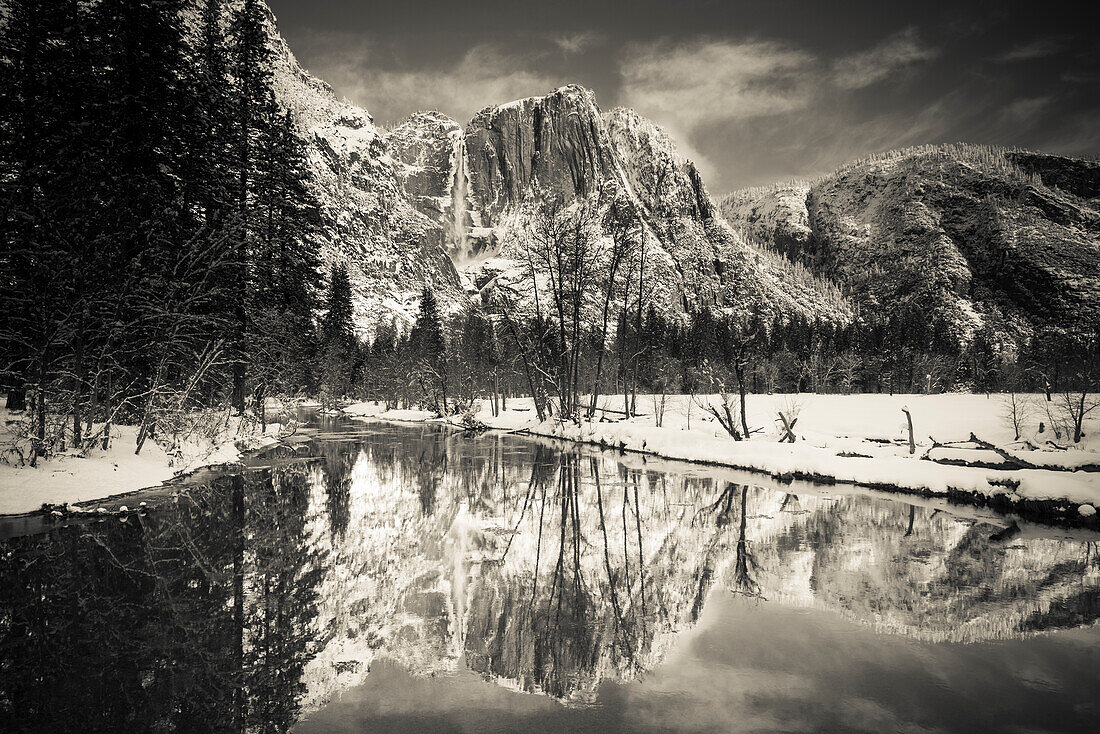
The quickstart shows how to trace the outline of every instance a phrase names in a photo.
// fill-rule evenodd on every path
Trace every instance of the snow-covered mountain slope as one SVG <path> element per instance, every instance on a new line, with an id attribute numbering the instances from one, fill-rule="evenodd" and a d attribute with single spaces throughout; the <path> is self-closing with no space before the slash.
<path id="1" fill-rule="evenodd" d="M 271 16 L 270 32 L 278 100 L 293 113 L 309 149 L 313 188 L 323 207 L 320 237 L 327 260 L 347 262 L 353 281 L 359 328 L 367 334 L 381 321 L 412 322 L 423 286 L 433 286 L 446 313 L 468 307 L 476 286 L 518 277 L 519 239 L 531 223 L 537 195 L 584 199 L 610 186 L 632 200 L 645 222 L 645 286 L 650 302 L 672 315 L 712 305 L 732 314 L 795 315 L 843 325 L 857 314 L 909 314 L 938 338 L 965 344 L 982 328 L 1009 349 L 1039 323 L 1063 324 L 1100 307 L 1100 164 L 1061 157 L 959 146 L 925 147 L 878 156 L 850 165 L 815 182 L 785 184 L 730 194 L 716 207 L 694 165 L 680 157 L 660 127 L 626 109 L 601 112 L 591 91 L 575 85 L 482 110 L 465 126 L 437 112 L 418 113 L 391 131 L 380 130 L 366 111 L 338 97 L 328 85 L 304 72 L 279 34 Z"/>
<path id="2" fill-rule="evenodd" d="M 1070 326 L 1098 311 L 1100 300 L 1100 163 L 1066 158 L 964 145 L 911 148 L 855 162 L 820 180 L 735 192 L 721 202 L 727 220 L 846 289 L 866 313 L 923 314 L 931 332 L 965 345 L 984 326 L 985 336 L 1011 349 L 1038 325 Z"/>
<path id="3" fill-rule="evenodd" d="M 290 111 L 307 145 L 312 188 L 322 207 L 322 227 L 318 234 L 326 262 L 346 262 L 353 283 L 358 327 L 367 334 L 380 322 L 394 319 L 407 325 L 414 319 L 424 285 L 432 286 L 445 310 L 454 311 L 468 303 L 459 278 L 444 248 L 446 236 L 437 219 L 423 215 L 405 189 L 408 170 L 390 155 L 383 132 L 377 128 L 368 112 L 338 97 L 329 85 L 304 71 L 277 30 L 274 17 L 269 15 L 274 81 L 278 103 Z"/>

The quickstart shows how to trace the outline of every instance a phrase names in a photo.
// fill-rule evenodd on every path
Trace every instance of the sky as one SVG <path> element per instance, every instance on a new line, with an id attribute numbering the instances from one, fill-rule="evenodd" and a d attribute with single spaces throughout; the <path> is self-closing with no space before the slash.
<path id="1" fill-rule="evenodd" d="M 872 0 L 829 2 L 687 0 L 445 1 L 268 0 L 285 38 L 303 66 L 387 126 L 419 110 L 437 109 L 465 123 L 481 108 L 548 92 L 569 82 L 593 89 L 602 109 L 627 106 L 665 127 L 684 156 L 698 164 L 712 193 L 825 173 L 848 161 L 875 152 L 916 144 L 960 141 L 1021 147 L 1071 155 L 1100 154 L 1100 35 L 1083 14 L 1087 3 Z"/>

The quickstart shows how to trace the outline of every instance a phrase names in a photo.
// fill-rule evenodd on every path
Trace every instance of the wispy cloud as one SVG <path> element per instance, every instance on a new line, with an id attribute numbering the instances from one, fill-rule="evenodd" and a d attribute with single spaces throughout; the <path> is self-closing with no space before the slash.
<path id="1" fill-rule="evenodd" d="M 699 39 L 685 44 L 675 44 L 665 41 L 647 44 L 634 44 L 625 49 L 620 65 L 623 82 L 621 96 L 624 102 L 668 125 L 691 131 L 705 124 L 797 111 L 805 107 L 812 95 L 812 57 L 804 52 L 775 43 L 762 41 L 726 41 Z"/>
<path id="2" fill-rule="evenodd" d="M 584 31 L 555 36 L 551 39 L 555 44 L 564 54 L 569 55 L 581 53 L 607 40 L 603 34 L 592 31 Z"/>
<path id="3" fill-rule="evenodd" d="M 887 38 L 873 47 L 824 65 L 807 51 L 769 41 L 741 41 L 702 39 L 676 44 L 666 41 L 628 46 L 620 64 L 623 79 L 622 96 L 627 104 L 689 131 L 704 125 L 801 111 L 830 89 L 856 90 L 878 83 L 915 64 L 935 58 L 940 52 L 923 44 L 911 27 Z"/>
<path id="4" fill-rule="evenodd" d="M 1044 37 L 1023 45 L 1017 46 L 994 59 L 1001 63 L 1008 63 L 1042 58 L 1054 55 L 1062 50 L 1062 42 L 1058 39 L 1051 37 Z"/>
<path id="5" fill-rule="evenodd" d="M 1007 124 L 1015 127 L 1027 125 L 1035 122 L 1040 119 L 1053 100 L 1051 96 L 1041 96 L 1043 97 L 1023 98 L 1014 100 L 1006 105 L 1001 112 L 1002 120 Z"/>
<path id="6" fill-rule="evenodd" d="M 914 74 L 921 65 L 938 57 L 941 51 L 924 43 L 913 28 L 887 36 L 865 50 L 835 59 L 825 58 L 803 47 L 762 39 L 743 40 L 700 38 L 678 43 L 667 40 L 628 46 L 620 56 L 621 87 L 618 101 L 657 121 L 667 130 L 684 156 L 696 160 L 708 180 L 725 181 L 760 176 L 791 176 L 811 170 L 828 170 L 846 159 L 874 150 L 939 139 L 944 133 L 944 103 L 929 102 L 923 109 L 896 114 L 856 112 L 866 107 L 866 100 L 857 100 L 856 92 L 887 80 Z M 731 158 L 730 149 L 740 151 Z"/>
<path id="7" fill-rule="evenodd" d="M 915 29 L 909 28 L 891 36 L 872 48 L 837 60 L 833 66 L 833 82 L 842 89 L 860 89 L 884 80 L 897 72 L 918 62 L 933 59 L 939 54 L 939 50 L 923 45 L 918 37 Z"/>
<path id="8" fill-rule="evenodd" d="M 571 80 L 556 77 L 532 66 L 535 60 L 529 55 L 511 54 L 492 44 L 484 44 L 471 47 L 451 65 L 413 69 L 403 68 L 381 68 L 376 66 L 369 46 L 336 36 L 325 39 L 311 39 L 315 46 L 328 49 L 322 54 L 311 54 L 324 69 L 324 78 L 345 96 L 368 109 L 375 119 L 385 122 L 397 121 L 418 110 L 438 110 L 462 122 L 468 121 L 479 109 L 523 97 L 543 94 Z"/>

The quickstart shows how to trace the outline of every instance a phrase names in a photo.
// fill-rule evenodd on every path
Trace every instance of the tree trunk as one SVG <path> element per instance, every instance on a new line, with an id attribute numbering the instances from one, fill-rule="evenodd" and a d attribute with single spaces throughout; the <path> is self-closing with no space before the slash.
<path id="1" fill-rule="evenodd" d="M 1082 436 L 1082 430 L 1085 413 L 1085 404 L 1087 393 L 1083 388 L 1080 397 L 1078 407 L 1074 414 L 1074 443 L 1079 443 Z"/>
<path id="2" fill-rule="evenodd" d="M 913 424 L 910 412 L 906 407 L 901 408 L 905 414 L 907 419 L 908 431 L 909 451 L 910 455 L 915 454 L 915 445 Z"/>
<path id="3" fill-rule="evenodd" d="M 105 416 L 105 423 L 103 431 L 102 444 L 102 450 L 107 451 L 110 445 L 110 436 L 112 425 L 112 382 L 109 372 L 108 374 L 106 389 Z"/>
<path id="4" fill-rule="evenodd" d="M 266 427 L 267 423 L 266 418 L 266 389 L 263 387 L 258 387 L 255 393 L 254 398 L 256 402 L 256 407 L 261 428 L 261 433 L 266 433 Z"/>
<path id="5" fill-rule="evenodd" d="M 735 372 L 738 382 L 740 405 L 740 412 L 743 434 L 747 440 L 750 436 L 746 414 L 746 395 L 744 373 L 744 365 L 738 362 L 735 366 Z"/>
<path id="6" fill-rule="evenodd" d="M 239 415 L 243 415 L 245 407 L 245 367 L 242 361 L 244 355 L 239 355 L 238 361 L 234 363 L 232 370 L 232 379 L 233 377 L 231 403 L 233 408 Z"/>
<path id="7" fill-rule="evenodd" d="M 35 455 L 32 461 L 32 466 L 36 464 L 37 456 L 46 456 L 46 416 L 47 406 L 45 385 L 46 381 L 46 359 L 44 354 L 39 366 L 39 384 L 37 394 L 37 406 L 38 410 L 37 417 Z"/>
<path id="8" fill-rule="evenodd" d="M 73 448 L 79 450 L 82 438 L 81 413 L 85 381 L 84 370 L 84 351 L 82 334 L 84 330 L 84 321 L 82 317 L 77 330 L 74 349 L 74 382 L 72 420 L 73 434 Z"/>

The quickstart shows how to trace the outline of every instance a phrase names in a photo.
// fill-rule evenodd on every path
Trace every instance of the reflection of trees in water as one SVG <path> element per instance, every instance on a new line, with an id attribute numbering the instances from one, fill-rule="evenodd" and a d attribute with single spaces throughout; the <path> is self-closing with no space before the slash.
<path id="1" fill-rule="evenodd" d="M 727 482 L 716 500 L 705 508 L 705 513 L 717 528 L 728 528 L 732 523 L 736 506 L 738 521 L 738 532 L 734 552 L 734 570 L 732 580 L 733 590 L 748 596 L 759 597 L 762 591 L 754 578 L 757 568 L 748 536 L 748 486 Z M 727 548 L 713 544 L 708 547 L 698 589 L 693 602 L 691 618 L 694 622 L 700 615 L 713 584 L 716 566 L 720 562 L 719 549 L 724 557 Z M 793 495 L 787 495 L 782 506 L 786 506 Z"/>
<path id="2" fill-rule="evenodd" d="M 301 467 L 223 478 L 213 486 L 196 488 L 175 506 L 144 516 L 84 523 L 6 542 L 0 560 L 0 620 L 0 731 L 129 731 L 133 730 L 284 731 L 296 720 L 303 663 L 310 658 L 317 569 L 320 563 L 303 538 L 305 475 Z"/>
<path id="3" fill-rule="evenodd" d="M 326 507 L 330 531 L 335 536 L 342 536 L 346 531 L 350 516 L 350 495 L 352 472 L 358 455 L 357 451 L 339 443 L 328 443 L 321 446 L 321 451 L 324 461 L 323 479 L 326 495 Z"/>
<path id="4" fill-rule="evenodd" d="M 261 731 L 286 731 L 297 719 L 300 696 L 305 690 L 301 679 L 304 667 L 314 654 L 314 621 L 316 616 L 317 586 L 322 574 L 324 559 L 305 534 L 309 503 L 309 486 L 305 472 L 299 469 L 274 473 L 271 481 L 258 481 L 246 490 L 250 533 L 246 625 L 245 687 L 248 693 L 248 721 Z M 254 532 L 261 525 L 269 532 Z"/>
<path id="5" fill-rule="evenodd" d="M 614 476 L 621 481 L 608 484 L 599 460 L 574 453 L 553 454 L 543 447 L 536 452 L 531 478 L 500 562 L 488 566 L 473 597 L 473 609 L 467 631 L 467 661 L 475 670 L 516 680 L 524 688 L 564 698 L 593 687 L 602 672 L 638 668 L 638 655 L 648 642 L 645 607 L 645 581 L 642 573 L 640 533 L 637 511 L 638 475 Z M 534 558 L 516 559 L 526 572 L 508 574 L 507 561 L 515 534 L 528 515 L 533 522 Z M 621 522 L 622 538 L 612 541 L 611 521 Z M 607 502 L 613 493 L 622 504 L 614 516 Z"/>
<path id="6" fill-rule="evenodd" d="M 655 471 L 631 468 L 604 455 L 554 451 L 559 463 L 538 471 L 551 463 L 537 457 L 525 494 L 516 498 L 508 517 L 502 555 L 482 566 L 472 585 L 471 612 L 466 627 L 466 663 L 476 671 L 517 681 L 526 690 L 538 689 L 560 697 L 589 696 L 602 678 L 628 679 L 653 667 L 677 632 L 695 623 L 712 586 L 735 557 L 738 536 L 746 565 L 751 568 L 747 528 L 728 521 L 748 500 L 735 485 L 729 488 L 730 505 L 722 522 L 696 510 L 714 504 L 714 481 L 708 477 L 670 477 Z"/>
<path id="7" fill-rule="evenodd" d="M 737 539 L 734 579 L 734 585 L 737 590 L 749 596 L 760 596 L 761 587 L 754 578 L 759 566 L 749 548 L 749 543 L 746 532 L 747 528 L 747 500 L 749 487 L 743 484 L 740 488 L 740 518 L 738 540 Z"/>
<path id="8" fill-rule="evenodd" d="M 563 697 L 593 691 L 600 678 L 628 678 L 655 665 L 675 634 L 697 620 L 716 582 L 747 595 L 792 600 L 787 587 L 804 582 L 812 602 L 867 620 L 886 619 L 897 629 L 917 633 L 1010 607 L 1023 610 L 1033 592 L 1068 599 L 1067 578 L 1083 578 L 1081 566 L 1058 571 L 1061 556 L 1055 541 L 1023 540 L 1012 563 L 1003 561 L 1009 541 L 991 541 L 993 528 L 906 505 L 859 496 L 833 500 L 735 484 L 716 485 L 713 477 L 667 474 L 628 457 L 563 450 L 562 445 L 490 434 L 475 438 L 418 427 L 391 429 L 363 445 L 365 486 L 351 487 L 353 508 L 370 493 L 372 505 L 360 507 L 358 524 L 333 552 L 357 563 L 341 577 L 378 577 L 348 604 L 348 631 L 373 642 L 330 654 L 334 665 L 364 669 L 377 648 L 427 672 L 457 664 L 461 653 L 469 668 Z M 1029 580 L 1012 592 L 1007 581 L 1022 564 Z M 1038 578 L 1043 568 L 1062 577 L 1049 583 Z M 332 595 L 347 595 L 345 585 L 334 585 Z M 334 631 L 334 644 L 342 644 L 342 627 Z M 1088 613 L 1087 599 L 1074 607 Z M 1002 599 L 991 607 L 983 596 Z"/>

